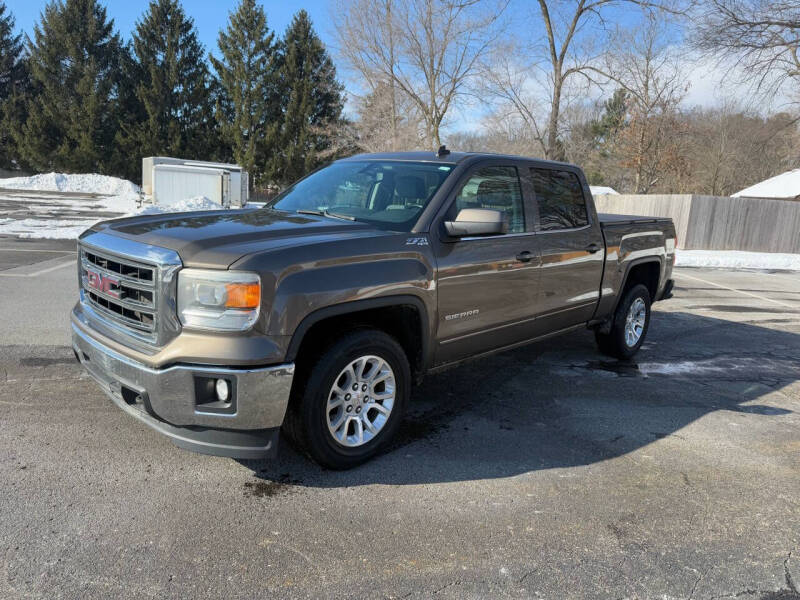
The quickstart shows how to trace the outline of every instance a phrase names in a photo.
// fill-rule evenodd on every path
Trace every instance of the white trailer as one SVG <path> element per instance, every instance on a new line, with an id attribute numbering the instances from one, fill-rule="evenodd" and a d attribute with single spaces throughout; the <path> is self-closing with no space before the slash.
<path id="1" fill-rule="evenodd" d="M 145 198 L 154 204 L 167 205 L 198 196 L 204 196 L 228 208 L 237 208 L 246 206 L 249 194 L 248 174 L 240 165 L 189 160 L 166 157 L 145 157 L 142 164 L 142 192 Z"/>

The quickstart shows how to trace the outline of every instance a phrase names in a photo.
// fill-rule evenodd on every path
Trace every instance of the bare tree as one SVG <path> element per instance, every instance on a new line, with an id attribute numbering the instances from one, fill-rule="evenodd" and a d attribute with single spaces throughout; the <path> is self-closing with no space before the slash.
<path id="1" fill-rule="evenodd" d="M 772 96 L 786 83 L 790 82 L 796 92 L 800 92 L 800 4 L 795 0 L 708 0 L 702 4 L 697 18 L 693 41 L 698 48 L 712 55 L 722 58 L 732 58 L 755 79 L 757 89 Z"/>
<path id="2" fill-rule="evenodd" d="M 606 35 L 605 26 L 611 9 L 627 6 L 660 13 L 679 14 L 686 8 L 684 0 L 577 0 L 569 2 L 558 0 L 537 0 L 535 18 L 541 21 L 545 33 L 543 45 L 537 41 L 498 55 L 486 71 L 485 82 L 487 91 L 512 106 L 531 129 L 533 136 L 541 140 L 547 158 L 564 159 L 564 148 L 559 139 L 564 125 L 562 117 L 565 94 L 578 75 L 584 84 L 594 84 L 597 73 L 593 68 L 601 56 L 596 37 Z M 540 104 L 546 104 L 546 118 L 541 118 Z M 593 28 L 591 36 L 581 34 L 589 27 Z M 516 56 L 528 57 L 528 60 L 514 60 Z"/>
<path id="3" fill-rule="evenodd" d="M 353 143 L 367 152 L 385 152 L 389 151 L 421 149 L 425 143 L 424 134 L 425 127 L 416 105 L 405 94 L 398 94 L 389 82 L 380 82 L 371 92 L 357 98 L 355 103 L 358 119 L 354 124 L 356 138 Z"/>
<path id="4" fill-rule="evenodd" d="M 449 112 L 465 98 L 470 80 L 476 73 L 479 59 L 495 41 L 498 31 L 496 25 L 508 0 L 499 4 L 480 0 L 354 0 L 340 3 L 335 20 L 338 43 L 342 57 L 354 71 L 360 74 L 369 89 L 374 90 L 380 85 L 388 85 L 392 90 L 391 98 L 395 101 L 391 122 L 393 143 L 397 145 L 397 95 L 404 95 L 415 104 L 424 122 L 426 146 L 437 147 L 441 144 L 441 127 Z"/>
<path id="5" fill-rule="evenodd" d="M 743 111 L 737 102 L 728 100 L 716 107 L 708 109 L 696 109 L 685 115 L 685 128 L 688 133 L 688 150 L 687 159 L 691 167 L 691 175 L 679 185 L 673 184 L 680 191 L 718 195 L 729 195 L 753 184 L 798 166 L 798 132 L 795 119 L 787 113 L 780 113 L 767 117 L 751 112 Z"/>
<path id="6" fill-rule="evenodd" d="M 626 93 L 628 123 L 618 141 L 620 155 L 634 170 L 634 193 L 646 193 L 658 183 L 664 172 L 682 168 L 682 154 L 679 149 L 680 120 L 676 118 L 679 105 L 689 88 L 681 71 L 679 59 L 666 35 L 663 21 L 651 12 L 641 26 L 633 30 L 618 30 L 606 53 L 604 68 L 591 68 L 610 79 Z"/>

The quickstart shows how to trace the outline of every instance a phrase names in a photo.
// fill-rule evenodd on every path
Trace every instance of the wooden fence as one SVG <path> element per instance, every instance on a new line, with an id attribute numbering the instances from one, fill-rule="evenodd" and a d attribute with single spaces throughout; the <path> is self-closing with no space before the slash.
<path id="1" fill-rule="evenodd" d="M 603 213 L 672 217 L 678 236 L 678 247 L 685 249 L 733 250 L 800 254 L 800 201 L 691 195 L 600 195 L 595 197 L 598 212 Z"/>

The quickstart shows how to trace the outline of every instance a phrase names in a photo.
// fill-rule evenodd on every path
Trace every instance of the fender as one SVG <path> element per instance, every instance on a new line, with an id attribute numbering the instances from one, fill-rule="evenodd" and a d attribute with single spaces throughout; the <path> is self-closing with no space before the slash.
<path id="1" fill-rule="evenodd" d="M 619 303 L 622 299 L 622 291 L 626 288 L 628 277 L 633 267 L 643 264 L 656 263 L 659 265 L 659 272 L 656 290 L 656 295 L 661 286 L 663 270 L 663 260 L 661 256 L 653 256 L 651 257 L 641 258 L 633 260 L 628 263 L 623 277 L 621 283 L 618 296 L 613 308 L 612 317 L 618 307 Z M 655 297 L 650 302 L 656 302 Z"/>
<path id="2" fill-rule="evenodd" d="M 291 362 L 295 360 L 303 339 L 310 328 L 315 324 L 323 320 L 333 317 L 351 314 L 371 309 L 402 306 L 411 306 L 420 312 L 420 337 L 422 345 L 423 369 L 429 364 L 430 338 L 430 330 L 428 312 L 424 302 L 421 298 L 410 294 L 388 296 L 344 302 L 319 309 L 305 316 L 295 330 L 293 334 L 287 350 L 286 360 Z"/>

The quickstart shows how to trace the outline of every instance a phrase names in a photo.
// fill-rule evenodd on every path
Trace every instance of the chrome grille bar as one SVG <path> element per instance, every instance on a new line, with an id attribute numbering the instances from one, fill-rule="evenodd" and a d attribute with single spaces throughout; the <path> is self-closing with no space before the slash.
<path id="1" fill-rule="evenodd" d="M 177 274 L 182 265 L 180 257 L 174 250 L 146 244 L 101 231 L 89 230 L 80 237 L 78 269 L 81 304 L 89 324 L 99 332 L 144 353 L 151 354 L 179 334 L 181 327 L 176 310 Z"/>
<path id="2" fill-rule="evenodd" d="M 157 267 L 153 265 L 145 265 L 133 260 L 105 253 L 94 248 L 81 247 L 81 266 L 80 281 L 86 301 L 100 314 L 104 317 L 140 332 L 155 334 L 157 327 Z"/>
<path id="3" fill-rule="evenodd" d="M 154 284 L 149 282 L 145 282 L 120 275 L 118 273 L 100 267 L 83 257 L 88 251 L 84 250 L 82 252 L 82 264 L 85 269 L 90 268 L 93 270 L 106 276 L 112 277 L 117 279 L 126 286 L 133 288 L 144 290 L 150 290 L 154 288 Z"/>

